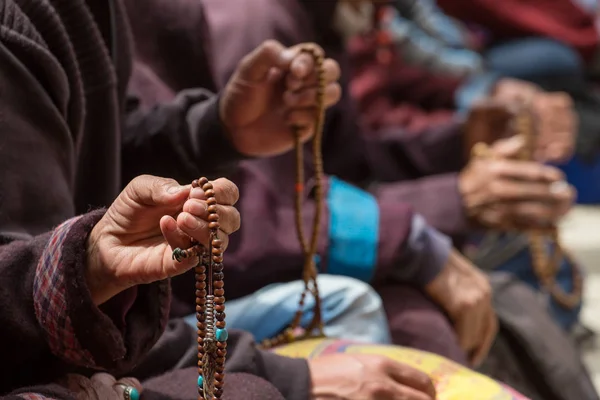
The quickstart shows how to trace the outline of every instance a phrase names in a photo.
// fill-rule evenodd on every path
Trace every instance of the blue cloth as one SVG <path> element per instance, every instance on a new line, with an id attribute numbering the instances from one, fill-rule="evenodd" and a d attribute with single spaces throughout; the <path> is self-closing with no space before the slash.
<path id="1" fill-rule="evenodd" d="M 378 256 L 379 228 L 379 209 L 376 199 L 369 193 L 331 176 L 327 199 L 328 208 L 330 212 L 329 231 L 329 245 L 327 259 L 327 270 L 328 274 L 349 276 L 369 283 L 373 276 Z"/>
<path id="2" fill-rule="evenodd" d="M 564 44 L 548 38 L 533 37 L 514 40 L 493 46 L 485 54 L 485 58 L 488 69 L 503 75 L 520 79 L 529 80 L 541 77 L 559 77 L 581 75 L 585 72 L 583 62 L 575 50 Z"/>
<path id="3" fill-rule="evenodd" d="M 327 336 L 371 343 L 390 344 L 391 340 L 387 320 L 380 297 L 369 285 L 357 280 L 341 276 L 319 275 L 318 283 L 322 301 L 322 315 Z M 228 329 L 241 329 L 252 333 L 258 341 L 273 337 L 283 331 L 293 320 L 304 284 L 301 280 L 288 283 L 274 284 L 265 287 L 251 295 L 226 302 L 226 320 Z M 314 314 L 314 299 L 308 295 L 303 307 L 304 313 L 301 326 L 306 327 Z M 191 326 L 196 327 L 196 315 L 190 315 L 185 319 Z"/>

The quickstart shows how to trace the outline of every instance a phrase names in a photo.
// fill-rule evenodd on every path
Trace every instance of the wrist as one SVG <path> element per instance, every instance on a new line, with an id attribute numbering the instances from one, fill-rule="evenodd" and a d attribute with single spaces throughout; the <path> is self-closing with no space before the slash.
<path id="1" fill-rule="evenodd" d="M 101 249 L 103 240 L 102 225 L 101 220 L 92 230 L 87 240 L 85 271 L 84 276 L 93 303 L 97 306 L 101 305 L 122 291 L 118 289 L 114 279 L 110 275 L 105 267 Z"/>

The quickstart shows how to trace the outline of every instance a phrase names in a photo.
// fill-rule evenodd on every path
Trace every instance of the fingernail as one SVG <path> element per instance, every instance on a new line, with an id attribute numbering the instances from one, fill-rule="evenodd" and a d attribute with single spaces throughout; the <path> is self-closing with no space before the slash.
<path id="1" fill-rule="evenodd" d="M 188 214 L 189 215 L 185 215 L 184 220 L 184 225 L 189 229 L 195 229 L 198 227 L 198 223 L 195 218 Z"/>
<path id="2" fill-rule="evenodd" d="M 550 192 L 553 194 L 561 194 L 569 189 L 569 185 L 567 182 L 563 181 L 557 181 L 559 182 L 555 182 L 550 185 Z"/>
<path id="3" fill-rule="evenodd" d="M 182 186 L 172 186 L 167 189 L 167 193 L 171 194 L 175 194 L 181 191 L 182 190 Z"/>

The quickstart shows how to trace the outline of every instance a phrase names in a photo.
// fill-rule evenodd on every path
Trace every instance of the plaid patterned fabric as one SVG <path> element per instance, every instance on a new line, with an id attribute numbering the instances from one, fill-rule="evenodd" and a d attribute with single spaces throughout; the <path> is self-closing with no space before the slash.
<path id="1" fill-rule="evenodd" d="M 34 303 L 37 320 L 45 333 L 47 341 L 52 352 L 66 361 L 79 366 L 94 367 L 95 363 L 90 353 L 81 346 L 75 334 L 67 309 L 65 290 L 64 264 L 62 258 L 62 249 L 71 227 L 78 221 L 80 217 L 76 217 L 65 222 L 54 231 L 44 251 L 37 267 L 33 290 Z"/>
<path id="2" fill-rule="evenodd" d="M 26 393 L 24 394 L 19 394 L 18 396 L 25 400 L 55 400 L 46 396 L 34 393 Z"/>

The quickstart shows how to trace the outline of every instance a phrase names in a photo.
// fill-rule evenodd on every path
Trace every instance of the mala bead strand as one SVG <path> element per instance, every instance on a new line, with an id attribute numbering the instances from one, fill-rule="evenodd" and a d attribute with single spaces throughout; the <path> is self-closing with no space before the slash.
<path id="1" fill-rule="evenodd" d="M 304 333 L 299 339 L 324 336 L 321 309 L 321 302 L 317 280 L 318 270 L 315 262 L 323 204 L 323 179 L 322 142 L 325 108 L 324 98 L 326 85 L 323 64 L 324 58 L 314 45 L 307 45 L 301 50 L 313 57 L 317 71 L 318 78 L 317 91 L 317 116 L 313 125 L 314 137 L 312 143 L 312 150 L 315 184 L 314 189 L 315 213 L 313 218 L 311 238 L 308 242 L 305 237 L 303 223 L 302 205 L 305 192 L 304 156 L 303 145 L 301 139 L 302 127 L 292 126 L 295 142 L 296 175 L 295 194 L 295 223 L 298 239 L 305 259 L 303 269 L 303 279 L 305 286 L 300 298 L 297 311 L 289 328 L 274 338 L 265 340 L 261 343 L 261 347 L 266 348 L 276 347 L 286 343 L 290 343 L 297 339 L 295 331 L 300 327 L 306 296 L 310 293 L 315 299 L 314 316 Z"/>
<path id="2" fill-rule="evenodd" d="M 210 242 L 207 249 L 195 243 L 189 250 L 175 249 L 172 258 L 178 261 L 191 257 L 199 256 L 199 262 L 195 268 L 196 310 L 197 325 L 198 379 L 198 400 L 220 400 L 223 394 L 225 361 L 228 335 L 225 320 L 224 276 L 223 269 L 223 243 L 218 236 L 220 225 L 214 188 L 207 178 L 201 178 L 192 182 L 192 188 L 202 188 L 206 198 L 210 236 Z"/>

